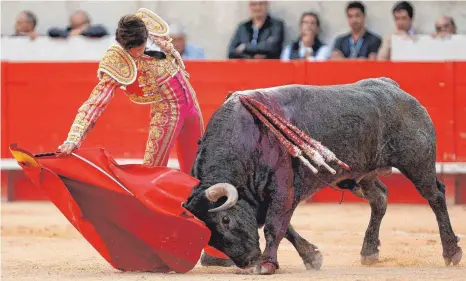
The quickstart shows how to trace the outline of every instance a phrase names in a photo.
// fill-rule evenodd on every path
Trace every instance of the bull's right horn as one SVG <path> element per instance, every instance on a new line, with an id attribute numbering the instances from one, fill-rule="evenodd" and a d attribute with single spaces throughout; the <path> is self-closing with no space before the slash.
<path id="1" fill-rule="evenodd" d="M 208 188 L 205 192 L 206 198 L 211 202 L 216 202 L 220 197 L 227 196 L 227 201 L 219 207 L 209 210 L 209 212 L 217 212 L 226 210 L 230 208 L 235 205 L 238 199 L 238 192 L 236 188 L 232 185 L 227 183 L 218 183 Z"/>

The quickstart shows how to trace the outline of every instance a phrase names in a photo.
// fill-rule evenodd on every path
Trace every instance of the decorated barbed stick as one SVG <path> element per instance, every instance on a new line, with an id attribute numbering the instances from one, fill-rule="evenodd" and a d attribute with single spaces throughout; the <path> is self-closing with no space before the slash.
<path id="1" fill-rule="evenodd" d="M 288 153 L 294 157 L 298 158 L 302 161 L 304 165 L 310 169 L 314 174 L 318 174 L 318 170 L 310 164 L 310 163 L 307 159 L 303 157 L 302 152 L 296 145 L 294 145 L 281 134 L 261 113 L 250 104 L 249 104 L 247 100 L 241 98 L 240 99 L 244 106 L 251 112 L 253 116 L 255 116 L 274 134 L 282 145 L 284 146 Z"/>
<path id="2" fill-rule="evenodd" d="M 320 152 L 326 155 L 327 160 L 337 160 L 334 153 L 324 146 L 319 142 L 311 138 L 305 133 L 301 130 L 292 124 L 287 120 L 280 116 L 272 113 L 266 106 L 259 102 L 251 98 L 247 97 L 248 100 L 260 111 L 275 122 L 277 125 L 281 125 L 282 130 L 287 130 L 282 126 L 284 125 L 287 127 L 300 137 L 310 145 L 311 145 Z"/>
<path id="3" fill-rule="evenodd" d="M 254 100 L 249 97 L 244 97 L 249 101 L 261 112 L 270 119 L 271 119 L 273 123 L 280 127 L 281 131 L 289 131 L 283 127 L 285 126 L 294 133 L 298 135 L 299 137 L 310 145 L 314 147 L 317 151 L 321 153 L 324 158 L 328 161 L 335 161 L 339 165 L 348 171 L 350 168 L 347 164 L 338 159 L 334 153 L 324 146 L 319 142 L 313 139 L 301 130 L 282 117 L 278 115 L 272 113 L 266 106 L 259 102 Z"/>
<path id="4" fill-rule="evenodd" d="M 314 149 L 297 136 L 294 132 L 289 130 L 286 126 L 276 119 L 274 115 L 269 112 L 261 112 L 261 109 L 256 107 L 260 114 L 265 115 L 271 120 L 267 120 L 279 128 L 283 134 L 289 137 L 294 144 L 301 148 L 303 152 L 309 156 L 313 162 L 315 162 L 319 167 L 324 166 L 331 174 L 336 174 L 336 171 L 325 162 L 325 160 L 319 152 Z M 245 97 L 241 97 L 247 102 L 254 106 L 250 99 Z"/>

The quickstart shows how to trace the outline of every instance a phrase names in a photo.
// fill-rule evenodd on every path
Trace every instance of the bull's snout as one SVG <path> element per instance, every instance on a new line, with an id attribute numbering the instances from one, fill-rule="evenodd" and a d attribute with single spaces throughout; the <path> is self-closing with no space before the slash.
<path id="1" fill-rule="evenodd" d="M 237 263 L 236 264 L 238 267 L 243 269 L 248 268 L 256 264 L 260 258 L 261 254 L 262 253 L 258 252 L 251 255 L 248 255 L 248 256 Z"/>

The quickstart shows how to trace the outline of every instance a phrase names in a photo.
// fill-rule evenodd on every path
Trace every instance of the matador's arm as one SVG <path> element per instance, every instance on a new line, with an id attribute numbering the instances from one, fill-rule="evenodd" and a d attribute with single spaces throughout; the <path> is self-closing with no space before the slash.
<path id="1" fill-rule="evenodd" d="M 159 36 L 150 34 L 149 36 L 152 41 L 156 44 L 164 51 L 167 53 L 171 54 L 176 60 L 182 71 L 189 77 L 189 75 L 185 70 L 185 66 L 180 54 L 174 47 L 172 43 L 172 38 L 167 36 Z"/>
<path id="2" fill-rule="evenodd" d="M 137 69 L 135 63 L 128 53 L 125 52 L 121 46 L 115 45 L 110 47 L 100 61 L 97 75 L 99 79 L 99 83 L 94 88 L 90 96 L 79 109 L 76 117 L 72 125 L 65 143 L 72 143 L 79 147 L 89 132 L 94 126 L 97 120 L 106 108 L 113 96 L 115 88 L 128 85 L 134 82 L 137 76 Z"/>
<path id="3" fill-rule="evenodd" d="M 107 74 L 103 74 L 99 82 L 94 88 L 89 97 L 80 107 L 66 139 L 65 143 L 72 143 L 79 147 L 89 132 L 94 126 L 97 120 L 106 108 L 113 96 L 115 87 L 119 85 L 119 83 L 113 79 Z"/>
<path id="4" fill-rule="evenodd" d="M 141 8 L 134 14 L 143 20 L 147 28 L 149 34 L 149 38 L 156 44 L 165 52 L 169 54 L 174 57 L 181 70 L 188 79 L 190 75 L 186 72 L 184 63 L 179 52 L 175 49 L 172 43 L 172 38 L 168 37 L 169 31 L 169 26 L 163 19 L 153 12 L 145 8 Z"/>

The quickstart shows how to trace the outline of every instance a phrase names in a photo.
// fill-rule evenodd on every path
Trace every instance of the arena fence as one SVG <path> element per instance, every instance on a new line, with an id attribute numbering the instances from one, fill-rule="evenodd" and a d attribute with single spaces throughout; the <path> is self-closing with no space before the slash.
<path id="1" fill-rule="evenodd" d="M 354 82 L 364 78 L 385 76 L 394 79 L 405 90 L 417 98 L 426 108 L 433 120 L 437 133 L 437 172 L 447 186 L 447 198 L 452 202 L 466 204 L 466 62 L 425 63 L 348 61 L 307 63 L 303 62 L 256 61 L 189 61 L 185 63 L 191 75 L 191 81 L 197 94 L 206 124 L 218 107 L 223 103 L 228 92 L 232 91 L 290 84 L 328 85 Z M 16 143 L 34 153 L 52 152 L 64 140 L 78 108 L 88 96 L 97 82 L 96 71 L 98 62 L 15 62 L 1 61 L 2 77 L 2 143 L 1 147 L 2 183 L 2 197 L 11 200 L 40 200 L 47 199 L 22 175 L 7 149 L 10 143 Z M 118 89 L 116 95 L 84 143 L 84 147 L 105 147 L 118 161 L 141 161 L 147 136 L 149 117 L 149 107 L 131 103 Z M 389 203 L 426 203 L 412 185 L 399 172 L 390 177 L 381 179 L 389 186 Z M 341 194 L 330 189 L 325 189 L 312 197 L 311 202 L 338 202 Z M 356 202 L 361 200 L 348 193 L 343 202 Z M 176 155 L 173 150 L 171 166 L 176 167 Z"/>

